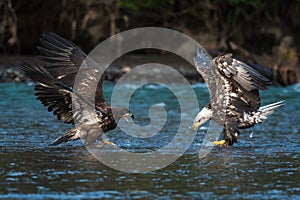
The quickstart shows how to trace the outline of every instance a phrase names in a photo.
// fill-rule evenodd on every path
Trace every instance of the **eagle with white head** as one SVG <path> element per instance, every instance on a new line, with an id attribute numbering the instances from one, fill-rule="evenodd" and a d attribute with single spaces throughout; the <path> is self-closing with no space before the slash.
<path id="1" fill-rule="evenodd" d="M 248 65 L 243 62 L 233 58 L 230 53 L 220 55 L 211 60 L 207 53 L 201 50 L 197 50 L 197 55 L 194 60 L 197 70 L 206 80 L 210 93 L 210 101 L 199 113 L 195 118 L 193 124 L 193 129 L 195 130 L 207 121 L 211 119 L 224 126 L 223 140 L 214 142 L 217 145 L 225 145 L 230 146 L 238 141 L 240 133 L 239 129 L 248 128 L 265 121 L 269 115 L 273 113 L 275 109 L 283 105 L 283 101 L 281 101 L 261 107 L 259 90 L 266 90 L 271 83 L 270 80 Z"/>

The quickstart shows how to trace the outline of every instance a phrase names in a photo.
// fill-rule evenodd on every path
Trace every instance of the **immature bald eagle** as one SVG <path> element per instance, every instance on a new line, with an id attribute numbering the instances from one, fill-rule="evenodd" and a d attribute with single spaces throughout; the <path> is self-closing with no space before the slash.
<path id="1" fill-rule="evenodd" d="M 134 118 L 129 110 L 124 108 L 112 108 L 104 99 L 102 91 L 102 77 L 99 83 L 95 82 L 97 74 L 102 70 L 99 65 L 89 57 L 75 45 L 71 42 L 53 33 L 45 33 L 40 40 L 41 46 L 36 47 L 42 54 L 39 58 L 43 64 L 33 66 L 28 64 L 20 66 L 21 70 L 34 81 L 38 83 L 35 87 L 35 94 L 44 106 L 48 107 L 48 111 L 52 112 L 58 119 L 70 124 L 78 123 L 78 125 L 62 136 L 53 141 L 50 145 L 56 145 L 61 143 L 80 139 L 84 139 L 85 145 L 93 145 L 102 133 L 116 128 L 118 122 L 122 117 L 127 121 L 129 117 Z M 80 67 L 82 78 L 76 92 L 73 86 L 77 75 Z M 91 88 L 94 83 L 97 84 L 95 96 L 89 94 Z M 111 144 L 109 141 L 102 140 L 103 143 Z M 91 102 L 95 102 L 94 106 Z"/>
<path id="2" fill-rule="evenodd" d="M 198 50 L 197 55 L 194 59 L 198 72 L 205 76 L 210 92 L 210 101 L 199 113 L 195 118 L 193 124 L 194 131 L 195 130 L 207 121 L 211 119 L 224 126 L 224 132 L 223 136 L 224 140 L 215 142 L 213 144 L 221 145 L 226 144 L 228 147 L 237 141 L 240 133 L 239 128 L 248 128 L 263 122 L 267 117 L 269 115 L 273 113 L 275 109 L 283 105 L 283 101 L 271 104 L 261 107 L 259 92 L 259 90 L 266 90 L 271 83 L 268 79 L 248 65 L 236 59 L 232 58 L 232 54 L 223 54 L 211 60 L 206 52 Z"/>

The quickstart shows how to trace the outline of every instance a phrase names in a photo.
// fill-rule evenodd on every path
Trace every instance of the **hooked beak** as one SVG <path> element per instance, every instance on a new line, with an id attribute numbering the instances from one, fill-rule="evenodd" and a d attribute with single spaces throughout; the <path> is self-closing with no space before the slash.
<path id="1" fill-rule="evenodd" d="M 197 116 L 194 121 L 193 126 L 193 130 L 196 131 L 197 131 L 198 127 L 202 125 L 208 121 L 209 119 L 210 118 L 203 117 L 199 117 Z"/>
<path id="2" fill-rule="evenodd" d="M 212 115 L 212 110 L 207 107 L 204 107 L 197 115 L 194 120 L 193 125 L 193 130 L 196 131 L 197 131 L 198 127 L 205 123 L 209 120 L 211 119 Z"/>
<path id="3" fill-rule="evenodd" d="M 193 130 L 196 131 L 197 131 L 198 128 L 201 124 L 201 122 L 199 121 L 195 122 L 193 124 Z"/>

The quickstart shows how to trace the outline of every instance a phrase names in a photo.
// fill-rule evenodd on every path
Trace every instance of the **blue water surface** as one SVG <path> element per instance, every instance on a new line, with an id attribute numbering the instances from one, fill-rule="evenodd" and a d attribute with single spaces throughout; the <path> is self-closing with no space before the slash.
<path id="1" fill-rule="evenodd" d="M 167 199 L 300 199 L 300 193 L 300 92 L 300 84 L 287 87 L 272 87 L 268 90 L 261 93 L 262 105 L 285 99 L 285 105 L 279 109 L 262 124 L 246 130 L 242 130 L 239 142 L 230 148 L 216 147 L 202 160 L 197 156 L 206 131 L 205 127 L 200 129 L 185 154 L 165 168 L 145 173 L 131 173 L 118 171 L 102 164 L 89 153 L 79 140 L 57 146 L 47 146 L 51 141 L 68 131 L 72 126 L 59 121 L 34 97 L 33 84 L 0 83 L 0 107 L 1 113 L 0 124 L 0 145 L 1 149 L 0 178 L 0 199 L 14 198 L 19 199 L 83 199 L 109 198 L 114 199 L 152 199 L 156 198 Z M 142 148 L 146 151 L 157 150 L 169 143 L 174 137 L 181 119 L 192 122 L 198 110 L 193 113 L 182 113 L 179 103 L 173 93 L 163 86 L 150 84 L 140 88 L 134 93 L 129 105 L 130 109 L 135 115 L 137 125 L 145 126 L 151 122 L 149 115 L 149 108 L 154 104 L 164 107 L 167 112 L 166 124 L 157 136 L 147 139 L 135 138 L 124 133 L 118 128 L 106 134 L 107 138 L 126 150 L 134 152 Z M 208 90 L 204 84 L 197 84 L 192 86 L 197 95 L 200 107 L 207 103 L 209 96 Z M 106 83 L 104 89 L 106 99 L 110 102 L 110 96 L 114 88 L 114 84 Z M 123 85 L 130 88 L 133 84 Z M 179 90 L 183 87 L 177 84 Z M 185 95 L 184 89 L 181 95 Z"/>

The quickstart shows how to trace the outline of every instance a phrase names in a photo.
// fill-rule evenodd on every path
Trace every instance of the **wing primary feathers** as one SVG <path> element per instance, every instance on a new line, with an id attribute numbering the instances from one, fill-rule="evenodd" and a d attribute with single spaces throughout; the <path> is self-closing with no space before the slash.
<path id="1" fill-rule="evenodd" d="M 232 58 L 232 54 L 225 54 L 214 58 L 213 63 L 215 64 L 213 65 L 221 74 L 227 78 L 231 78 L 239 84 L 245 89 L 248 91 L 255 90 L 255 89 L 266 90 L 268 85 L 272 85 L 271 84 L 270 80 L 248 65 L 241 61 Z"/>
<path id="2" fill-rule="evenodd" d="M 68 55 L 68 53 L 66 52 L 59 52 L 49 49 L 39 46 L 37 46 L 37 49 L 42 53 L 46 55 L 50 55 L 49 54 L 53 56 L 62 56 L 67 57 Z"/>
<path id="3" fill-rule="evenodd" d="M 89 78 L 97 78 L 104 69 L 96 63 L 93 59 L 88 57 L 80 48 L 70 41 L 65 39 L 54 33 L 48 32 L 50 33 L 44 33 L 40 40 L 40 45 L 37 49 L 41 52 L 41 55 L 37 57 L 46 65 L 44 66 L 53 77 L 68 86 L 74 86 L 75 78 L 79 70 L 87 76 L 85 77 L 90 77 L 84 80 L 86 85 L 90 85 L 91 79 Z M 89 86 L 83 86 L 82 91 L 76 91 L 85 96 L 91 102 L 94 100 L 96 106 L 102 106 L 105 101 L 102 90 L 102 76 L 100 78 L 95 95 L 95 99 L 91 100 L 86 94 L 87 89 L 89 89 Z"/>
<path id="4" fill-rule="evenodd" d="M 112 107 L 104 100 L 102 89 L 103 75 L 105 68 L 101 66 L 91 58 L 90 58 L 78 47 L 70 41 L 59 36 L 54 33 L 44 33 L 40 39 L 39 45 L 37 49 L 41 54 L 38 58 L 42 64 L 34 65 L 26 63 L 17 67 L 35 82 L 37 83 L 34 88 L 36 97 L 42 104 L 60 120 L 73 125 L 79 120 L 81 124 L 71 130 L 66 134 L 53 141 L 50 145 L 56 145 L 65 142 L 82 138 L 85 139 L 85 145 L 93 145 L 101 134 L 100 128 L 104 132 L 115 129 L 119 120 L 128 116 L 134 117 L 127 108 L 114 108 L 115 112 L 113 114 Z M 79 87 L 74 87 L 76 77 L 80 76 Z M 94 86 L 96 90 L 94 95 L 90 95 Z"/>
<path id="5" fill-rule="evenodd" d="M 87 99 L 75 90 L 72 87 L 68 86 L 60 81 L 56 80 L 46 69 L 39 65 L 32 67 L 27 64 L 26 64 L 19 66 L 20 71 L 21 70 L 34 81 L 38 82 L 46 86 L 63 89 L 67 91 L 76 95 L 80 100 L 84 102 L 92 108 L 95 109 L 94 105 Z M 99 113 L 103 115 L 105 115 L 105 113 L 98 110 L 97 113 Z"/>

